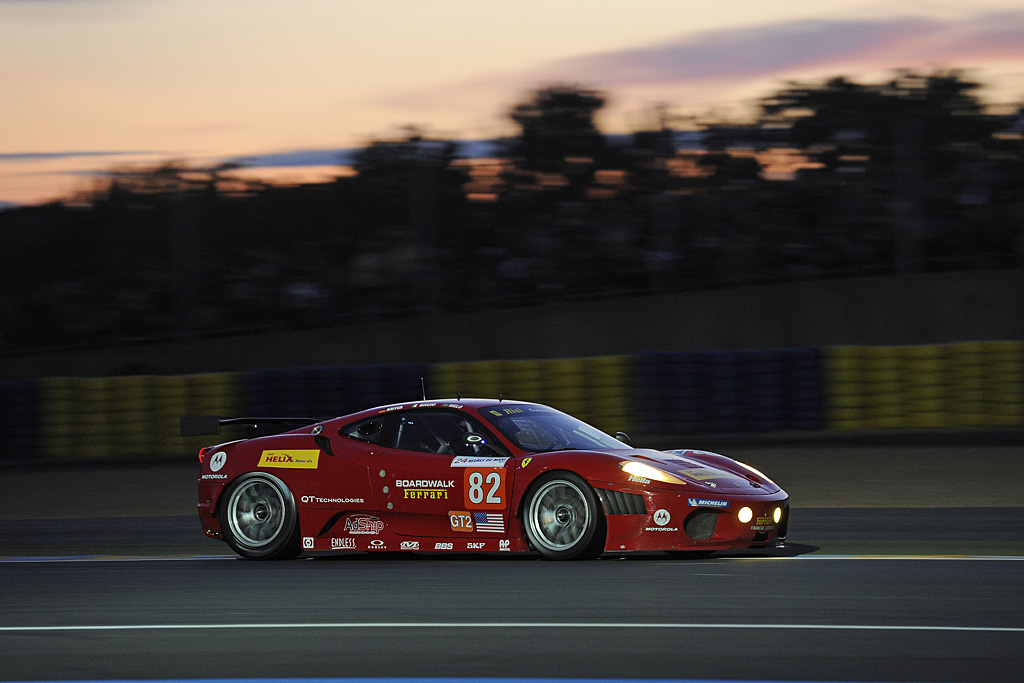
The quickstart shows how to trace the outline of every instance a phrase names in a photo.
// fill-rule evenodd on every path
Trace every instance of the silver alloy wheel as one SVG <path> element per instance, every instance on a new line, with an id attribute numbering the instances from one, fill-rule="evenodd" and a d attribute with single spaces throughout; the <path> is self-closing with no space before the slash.
<path id="1" fill-rule="evenodd" d="M 235 488 L 230 497 L 226 508 L 228 524 L 232 533 L 239 543 L 250 548 L 260 548 L 274 541 L 283 529 L 286 519 L 286 505 L 284 495 L 273 479 L 260 476 L 248 479 Z"/>
<path id="2" fill-rule="evenodd" d="M 554 479 L 542 485 L 531 498 L 526 521 L 531 527 L 533 540 L 551 551 L 563 551 L 571 548 L 577 544 L 590 528 L 592 512 L 585 495 L 575 483 L 562 479 Z"/>

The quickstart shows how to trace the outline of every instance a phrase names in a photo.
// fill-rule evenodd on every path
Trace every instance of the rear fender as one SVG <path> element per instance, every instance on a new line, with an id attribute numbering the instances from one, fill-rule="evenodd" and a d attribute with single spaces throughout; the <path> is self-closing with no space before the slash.
<path id="1" fill-rule="evenodd" d="M 264 471 L 272 474 L 282 481 L 296 495 L 312 489 L 317 476 L 317 465 L 324 455 L 309 436 L 283 436 L 231 442 L 204 451 L 202 471 L 199 477 L 199 506 L 202 517 L 204 509 L 210 518 L 216 519 L 220 500 L 223 494 L 237 478 L 249 472 Z M 204 521 L 210 526 L 210 520 L 204 517 Z"/>

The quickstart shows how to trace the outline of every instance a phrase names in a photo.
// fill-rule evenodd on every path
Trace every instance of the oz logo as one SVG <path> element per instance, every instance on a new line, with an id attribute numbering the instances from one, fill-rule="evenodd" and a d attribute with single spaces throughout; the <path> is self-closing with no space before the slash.
<path id="1" fill-rule="evenodd" d="M 660 526 L 664 526 L 668 524 L 671 518 L 670 514 L 667 510 L 663 509 L 658 509 L 654 514 L 653 518 L 655 523 Z"/>
<path id="2" fill-rule="evenodd" d="M 213 472 L 217 472 L 223 467 L 226 462 L 226 454 L 222 451 L 218 451 L 210 458 L 210 470 Z"/>

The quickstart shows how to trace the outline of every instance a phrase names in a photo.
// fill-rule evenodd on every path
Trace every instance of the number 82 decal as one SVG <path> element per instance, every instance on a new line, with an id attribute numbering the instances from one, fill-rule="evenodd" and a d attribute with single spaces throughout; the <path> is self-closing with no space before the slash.
<path id="1" fill-rule="evenodd" d="M 504 509 L 505 505 L 505 468 L 467 468 L 464 475 L 464 505 L 469 510 Z"/>

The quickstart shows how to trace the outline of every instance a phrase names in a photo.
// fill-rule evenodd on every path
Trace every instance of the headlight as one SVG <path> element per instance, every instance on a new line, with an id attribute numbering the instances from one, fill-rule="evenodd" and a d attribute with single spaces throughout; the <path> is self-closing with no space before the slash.
<path id="1" fill-rule="evenodd" d="M 782 511 L 780 507 L 776 507 L 774 510 L 773 517 L 775 523 L 777 524 L 780 522 L 782 515 Z"/>
<path id="2" fill-rule="evenodd" d="M 753 473 L 762 478 L 766 481 L 773 484 L 775 483 L 766 475 L 762 472 L 753 467 L 742 462 L 737 460 L 733 460 L 737 464 Z"/>
<path id="3" fill-rule="evenodd" d="M 636 461 L 628 461 L 620 464 L 620 466 L 624 472 L 636 478 L 653 480 L 668 483 L 685 485 L 685 481 L 675 476 L 664 471 Z"/>
<path id="4" fill-rule="evenodd" d="M 738 518 L 741 523 L 747 523 L 751 521 L 753 517 L 753 512 L 751 508 L 747 507 L 744 507 L 739 510 L 738 514 Z"/>

